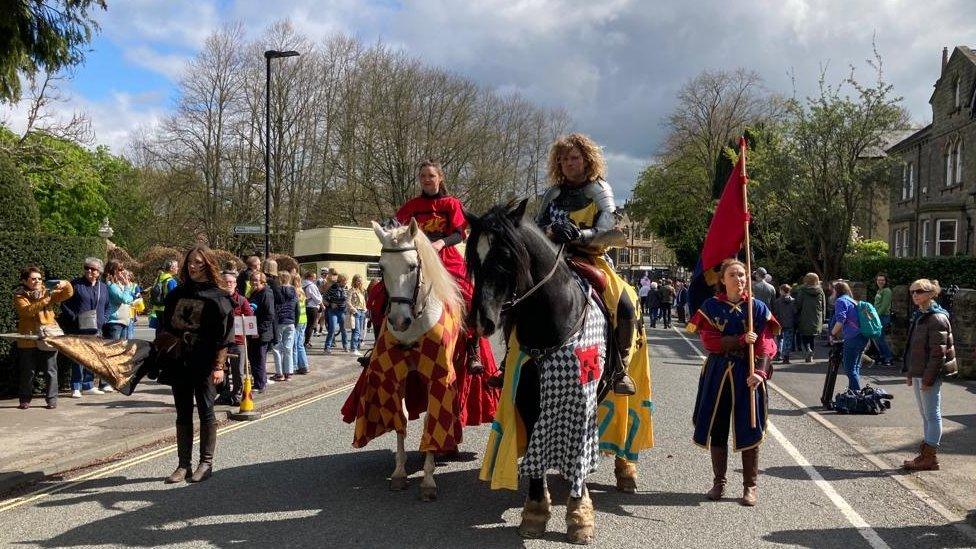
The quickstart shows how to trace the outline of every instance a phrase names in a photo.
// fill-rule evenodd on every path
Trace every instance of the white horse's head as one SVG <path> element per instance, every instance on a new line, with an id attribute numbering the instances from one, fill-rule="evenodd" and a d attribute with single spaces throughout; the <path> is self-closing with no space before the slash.
<path id="1" fill-rule="evenodd" d="M 444 267 L 429 240 L 419 227 L 415 219 L 411 219 L 411 224 L 387 230 L 374 221 L 372 226 L 382 248 L 379 262 L 383 272 L 383 278 L 389 298 L 388 327 L 399 332 L 405 331 L 425 312 L 427 299 L 437 299 L 450 308 L 453 314 L 462 315 L 463 302 L 456 284 Z"/>

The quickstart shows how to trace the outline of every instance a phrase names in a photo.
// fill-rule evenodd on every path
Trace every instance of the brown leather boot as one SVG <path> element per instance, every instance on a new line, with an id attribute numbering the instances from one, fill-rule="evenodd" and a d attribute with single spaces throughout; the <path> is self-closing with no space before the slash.
<path id="1" fill-rule="evenodd" d="M 212 464 L 216 441 L 217 427 L 216 422 L 200 426 L 200 462 L 190 478 L 190 482 L 200 482 L 210 478 L 212 471 Z"/>
<path id="2" fill-rule="evenodd" d="M 912 460 L 904 462 L 903 467 L 908 470 L 918 471 L 933 470 L 938 470 L 940 469 L 937 457 L 937 448 L 929 445 L 923 442 L 921 448 L 921 455 Z"/>
<path id="3" fill-rule="evenodd" d="M 172 484 L 182 482 L 189 480 L 191 473 L 191 465 L 193 433 L 193 426 L 176 424 L 177 444 L 178 466 L 169 477 L 164 480 L 165 483 Z"/>
<path id="4" fill-rule="evenodd" d="M 743 495 L 739 502 L 741 505 L 751 507 L 756 505 L 758 500 L 757 495 L 757 487 L 756 483 L 758 475 L 758 448 L 753 448 L 742 452 L 743 476 Z"/>
<path id="5" fill-rule="evenodd" d="M 710 449 L 713 472 L 714 477 L 713 482 L 713 486 L 706 494 L 709 500 L 717 501 L 722 498 L 727 481 L 726 477 L 727 467 L 728 447 L 711 446 Z"/>

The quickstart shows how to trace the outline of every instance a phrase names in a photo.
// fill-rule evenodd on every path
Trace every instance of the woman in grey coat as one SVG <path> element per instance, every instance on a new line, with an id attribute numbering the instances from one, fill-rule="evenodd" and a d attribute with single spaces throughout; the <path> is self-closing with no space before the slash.
<path id="1" fill-rule="evenodd" d="M 811 272 L 804 276 L 802 285 L 798 285 L 792 289 L 792 294 L 796 300 L 796 322 L 795 327 L 798 344 L 798 351 L 805 353 L 805 362 L 812 362 L 814 339 L 821 331 L 824 319 L 825 303 L 825 296 L 820 284 L 820 280 L 817 274 Z"/>

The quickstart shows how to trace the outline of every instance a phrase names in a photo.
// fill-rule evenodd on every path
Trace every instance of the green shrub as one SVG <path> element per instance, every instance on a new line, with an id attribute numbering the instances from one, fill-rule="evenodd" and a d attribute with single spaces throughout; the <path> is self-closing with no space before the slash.
<path id="1" fill-rule="evenodd" d="M 40 223 L 38 206 L 27 182 L 12 159 L 6 154 L 0 154 L 0 194 L 3 198 L 4 203 L 0 211 L 0 231 L 13 231 L 33 233 L 39 231 Z"/>
<path id="2" fill-rule="evenodd" d="M 38 265 L 44 272 L 46 278 L 70 279 L 80 275 L 82 271 L 84 258 L 91 256 L 105 258 L 105 245 L 102 238 L 52 235 L 20 232 L 0 231 L 0 300 L 0 333 L 12 332 L 16 330 L 16 314 L 12 302 L 12 294 L 19 284 L 19 273 L 22 268 L 31 263 Z M 0 340 L 0 393 L 9 393 L 16 389 L 15 370 L 12 364 L 9 340 Z"/>
<path id="3" fill-rule="evenodd" d="M 887 274 L 889 286 L 908 284 L 920 278 L 936 279 L 944 287 L 954 284 L 964 288 L 976 288 L 976 257 L 966 256 L 955 256 L 951 257 L 919 258 L 895 258 L 891 257 L 858 259 L 852 258 L 846 262 L 845 277 L 851 280 L 871 282 L 877 273 L 882 272 Z"/>

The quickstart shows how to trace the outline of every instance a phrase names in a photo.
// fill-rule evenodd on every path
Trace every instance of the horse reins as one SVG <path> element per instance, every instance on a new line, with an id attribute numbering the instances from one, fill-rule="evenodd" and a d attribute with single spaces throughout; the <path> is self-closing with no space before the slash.
<path id="1" fill-rule="evenodd" d="M 513 309 L 523 301 L 530 296 L 549 281 L 555 273 L 557 269 L 564 250 L 565 244 L 561 244 L 558 250 L 552 266 L 549 272 L 538 282 L 522 295 L 514 297 L 510 300 L 502 304 L 501 311 L 503 314 Z"/>
<path id="2" fill-rule="evenodd" d="M 417 281 L 411 298 L 394 296 L 390 295 L 387 302 L 387 314 L 391 303 L 401 303 L 409 306 L 415 317 L 420 317 L 426 309 L 427 299 L 431 290 L 428 290 L 427 294 L 424 298 L 419 311 L 415 310 L 422 282 L 422 261 L 419 252 L 417 253 Z M 416 246 L 401 248 L 389 248 L 385 247 L 381 248 L 381 253 L 404 253 L 410 251 L 419 251 Z"/>

